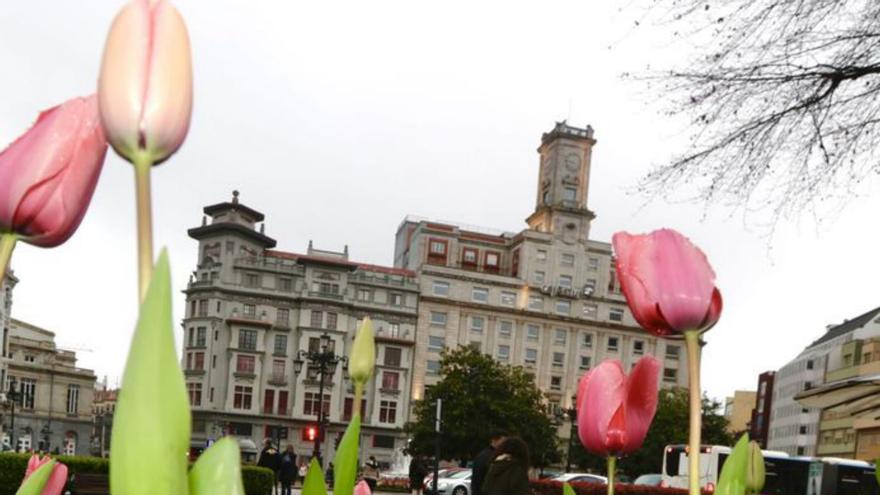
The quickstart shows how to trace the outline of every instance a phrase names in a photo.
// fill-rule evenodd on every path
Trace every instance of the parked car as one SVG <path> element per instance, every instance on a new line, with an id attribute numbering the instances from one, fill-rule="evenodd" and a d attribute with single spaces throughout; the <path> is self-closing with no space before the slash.
<path id="1" fill-rule="evenodd" d="M 445 478 L 447 478 L 453 474 L 457 472 L 466 471 L 470 470 L 466 468 L 457 468 L 448 468 L 440 469 L 438 472 L 439 475 L 438 484 Z M 423 488 L 426 495 L 435 495 L 433 491 L 433 472 L 430 472 L 424 479 L 423 484 Z"/>
<path id="2" fill-rule="evenodd" d="M 645 474 L 638 477 L 633 484 L 635 485 L 650 486 L 660 486 L 662 479 L 662 474 Z"/>
<path id="3" fill-rule="evenodd" d="M 441 471 L 438 481 L 437 492 L 433 492 L 433 483 L 426 484 L 425 493 L 431 495 L 470 495 L 471 485 L 470 487 L 472 473 L 472 469 L 451 469 Z"/>
<path id="4" fill-rule="evenodd" d="M 607 478 L 604 476 L 586 473 L 564 473 L 552 479 L 554 481 L 565 482 L 588 483 L 607 484 Z"/>

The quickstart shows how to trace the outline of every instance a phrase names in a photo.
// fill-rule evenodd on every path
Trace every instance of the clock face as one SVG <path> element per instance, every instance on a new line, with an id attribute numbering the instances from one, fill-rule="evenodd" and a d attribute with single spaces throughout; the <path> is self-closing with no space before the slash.
<path id="1" fill-rule="evenodd" d="M 568 170 L 572 172 L 576 171 L 580 167 L 581 161 L 580 157 L 576 154 L 573 153 L 566 156 L 565 161 L 565 165 Z"/>

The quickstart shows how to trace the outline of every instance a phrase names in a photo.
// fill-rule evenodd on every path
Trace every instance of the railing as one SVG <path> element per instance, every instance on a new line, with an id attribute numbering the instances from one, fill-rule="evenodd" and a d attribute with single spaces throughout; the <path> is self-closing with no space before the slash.
<path id="1" fill-rule="evenodd" d="M 344 300 L 344 294 L 340 293 L 335 293 L 323 291 L 309 291 L 309 295 L 313 297 L 320 297 L 333 299 L 340 300 Z"/>
<path id="2" fill-rule="evenodd" d="M 273 374 L 269 378 L 268 382 L 273 385 L 287 385 L 287 379 L 286 375 L 282 374 Z"/>
<path id="3" fill-rule="evenodd" d="M 356 272 L 349 277 L 353 281 L 358 281 L 376 284 L 397 286 L 398 287 L 416 286 L 415 282 L 407 277 L 399 276 L 396 280 L 394 275 L 373 275 L 361 272 Z"/>
<path id="4" fill-rule="evenodd" d="M 304 268 L 299 265 L 279 259 L 268 257 L 240 257 L 233 261 L 234 266 L 264 269 L 275 271 L 281 271 L 296 274 L 304 274 Z"/>

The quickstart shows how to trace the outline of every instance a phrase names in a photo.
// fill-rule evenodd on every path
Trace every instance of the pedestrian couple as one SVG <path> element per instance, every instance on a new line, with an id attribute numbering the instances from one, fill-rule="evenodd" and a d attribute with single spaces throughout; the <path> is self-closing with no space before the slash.
<path id="1" fill-rule="evenodd" d="M 490 445 L 478 454 L 474 460 L 471 481 L 471 495 L 527 495 L 531 494 L 528 475 L 529 465 L 529 450 L 527 445 L 520 437 L 508 437 L 501 433 L 494 433 L 490 439 Z"/>
<path id="2" fill-rule="evenodd" d="M 292 495 L 292 488 L 297 479 L 297 458 L 293 450 L 292 444 L 287 446 L 284 452 L 279 452 L 277 448 L 273 445 L 270 439 L 265 439 L 263 448 L 258 459 L 258 466 L 267 468 L 272 470 L 274 476 L 273 487 L 273 493 L 278 493 L 278 482 L 281 486 L 280 495 Z"/>

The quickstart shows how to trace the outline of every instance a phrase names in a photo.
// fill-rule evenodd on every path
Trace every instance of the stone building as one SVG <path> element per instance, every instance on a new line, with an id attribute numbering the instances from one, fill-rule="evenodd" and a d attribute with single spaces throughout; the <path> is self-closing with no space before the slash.
<path id="1" fill-rule="evenodd" d="M 91 455 L 99 457 L 107 457 L 109 454 L 113 421 L 118 393 L 118 389 L 108 387 L 106 377 L 103 382 L 97 385 L 94 392 L 94 398 L 92 408 L 92 435 L 91 433 L 92 444 Z"/>
<path id="2" fill-rule="evenodd" d="M 256 456 L 256 447 L 266 438 L 273 438 L 283 446 L 292 443 L 298 455 L 310 455 L 313 447 L 308 435 L 317 425 L 317 415 L 321 407 L 330 415 L 322 450 L 325 459 L 332 458 L 336 439 L 340 437 L 353 413 L 353 390 L 340 365 L 324 381 L 324 394 L 320 397 L 320 380 L 306 363 L 300 375 L 294 374 L 294 362 L 301 351 L 317 350 L 323 333 L 328 335 L 331 349 L 338 355 L 348 356 L 359 321 L 369 315 L 377 332 L 377 370 L 362 402 L 362 456 L 375 455 L 380 462 L 390 463 L 395 450 L 406 445 L 402 428 L 409 413 L 417 311 L 418 287 L 412 271 L 350 261 L 347 246 L 341 253 L 316 249 L 310 244 L 304 255 L 275 250 L 276 241 L 263 233 L 263 214 L 239 202 L 237 191 L 231 201 L 205 207 L 202 225 L 189 230 L 189 236 L 198 241 L 198 260 L 186 292 L 186 315 L 184 320 L 183 365 L 193 413 L 192 449 L 196 452 L 226 432 L 238 436 L 246 459 Z"/>
<path id="3" fill-rule="evenodd" d="M 396 267 L 415 271 L 419 277 L 420 298 L 412 391 L 413 399 L 422 399 L 425 388 L 437 383 L 441 350 L 470 345 L 502 362 L 524 367 L 548 396 L 552 408 L 572 408 L 578 379 L 595 364 L 610 358 L 621 360 L 628 371 L 641 356 L 654 355 L 662 362 L 662 386 L 683 386 L 687 384 L 686 358 L 683 343 L 657 338 L 641 330 L 630 313 L 615 276 L 610 243 L 590 238 L 590 227 L 595 215 L 588 207 L 592 147 L 595 143 L 592 128 L 576 128 L 561 122 L 542 137 L 534 213 L 526 220 L 528 227 L 516 234 L 408 216 L 401 222 L 396 235 L 394 262 Z M 559 431 L 567 437 L 568 426 Z"/>
<path id="4" fill-rule="evenodd" d="M 7 390 L 14 389 L 18 394 L 13 426 L 11 407 L 4 417 L 2 443 L 6 445 L 16 446 L 19 451 L 38 450 L 73 455 L 89 455 L 93 391 L 96 378 L 93 371 L 76 367 L 76 356 L 74 352 L 57 348 L 54 341 L 55 333 L 12 318 L 9 325 Z"/>
<path id="5" fill-rule="evenodd" d="M 0 384 L 6 384 L 7 369 L 8 365 L 9 324 L 11 316 L 12 298 L 13 290 L 17 281 L 10 269 L 4 276 L 0 275 Z M 5 387 L 0 387 L 0 405 L 6 402 L 5 393 Z"/>
<path id="6" fill-rule="evenodd" d="M 773 392 L 774 388 L 775 371 L 767 371 L 760 374 L 758 380 L 757 394 L 749 425 L 749 432 L 750 438 L 757 442 L 763 448 L 767 448 L 772 405 Z"/>
<path id="7" fill-rule="evenodd" d="M 757 392 L 737 390 L 732 397 L 725 398 L 724 416 L 728 421 L 728 431 L 733 434 L 738 435 L 744 432 L 748 431 L 752 413 L 756 403 Z"/>

